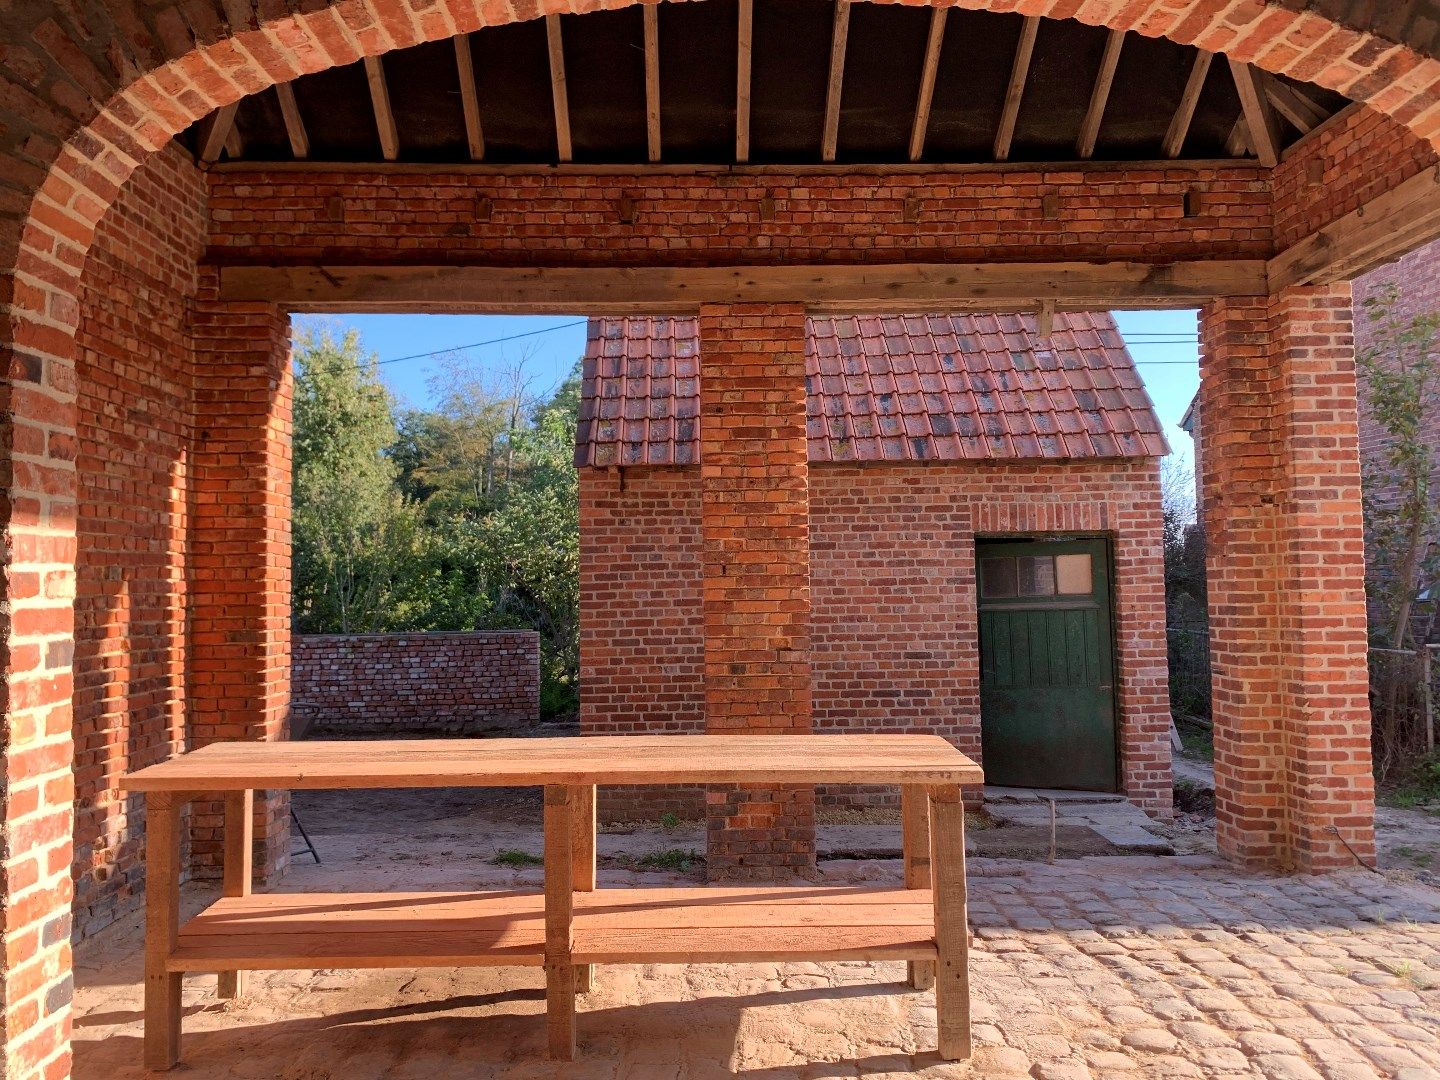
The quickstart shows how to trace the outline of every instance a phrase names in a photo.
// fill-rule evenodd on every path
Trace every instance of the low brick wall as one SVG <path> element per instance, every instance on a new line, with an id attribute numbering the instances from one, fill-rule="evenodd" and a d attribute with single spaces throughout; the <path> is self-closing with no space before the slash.
<path id="1" fill-rule="evenodd" d="M 294 642 L 292 677 L 292 730 L 295 735 L 459 735 L 516 733 L 539 723 L 539 635 L 531 631 L 298 636 Z"/>

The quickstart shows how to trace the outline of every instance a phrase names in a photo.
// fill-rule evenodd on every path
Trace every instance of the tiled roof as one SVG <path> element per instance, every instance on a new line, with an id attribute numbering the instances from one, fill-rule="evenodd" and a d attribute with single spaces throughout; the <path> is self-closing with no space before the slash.
<path id="1" fill-rule="evenodd" d="M 1034 317 L 1017 314 L 814 317 L 808 320 L 807 365 L 809 458 L 812 462 L 958 460 L 1091 459 L 1163 456 L 1169 450 L 1151 401 L 1109 314 L 1058 314 L 1049 340 L 1036 338 Z M 700 411 L 697 324 L 692 317 L 590 319 L 576 455 L 579 466 L 694 464 L 698 459 Z"/>

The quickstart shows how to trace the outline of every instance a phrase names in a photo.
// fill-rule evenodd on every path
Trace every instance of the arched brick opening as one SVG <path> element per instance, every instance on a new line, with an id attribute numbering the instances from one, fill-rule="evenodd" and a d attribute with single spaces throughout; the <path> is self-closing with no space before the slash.
<path id="1" fill-rule="evenodd" d="M 140 24 L 118 27 L 120 60 L 129 80 L 123 87 L 93 66 L 52 21 L 36 34 L 42 50 L 71 71 L 75 83 L 53 87 L 54 103 L 27 98 L 24 109 L 34 132 L 4 157 L 12 183 L 0 204 L 0 346 L 6 357 L 4 451 L 9 460 L 7 618 L 6 942 L 11 954 L 3 1006 L 15 1046 L 6 1045 L 11 1075 L 65 1073 L 69 965 L 70 841 L 73 748 L 70 743 L 71 666 L 65 646 L 74 628 L 76 473 L 73 448 L 77 406 L 75 331 L 80 317 L 78 280 L 98 224 L 138 165 L 197 118 L 276 82 L 428 40 L 552 13 L 625 7 L 634 0 L 601 0 L 581 5 L 550 0 L 518 6 L 508 0 L 451 0 L 425 5 L 397 0 L 363 0 L 254 22 L 233 34 L 220 17 L 200 27 L 191 4 L 189 28 L 174 7 L 155 15 L 158 38 Z M 1321 14 L 1246 0 L 1196 0 L 1179 6 L 1148 0 L 962 0 L 962 6 L 1076 20 L 1197 45 L 1363 100 L 1432 145 L 1440 146 L 1440 63 L 1425 50 L 1382 31 L 1345 26 Z M 275 332 L 271 314 L 251 313 L 262 332 Z"/>

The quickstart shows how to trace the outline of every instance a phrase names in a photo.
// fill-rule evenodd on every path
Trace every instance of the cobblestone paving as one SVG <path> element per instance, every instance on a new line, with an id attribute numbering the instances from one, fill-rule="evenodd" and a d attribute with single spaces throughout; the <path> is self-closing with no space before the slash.
<path id="1" fill-rule="evenodd" d="M 1285 1080 L 1440 1079 L 1440 892 L 1356 872 L 1318 879 L 1247 876 L 1205 860 L 1133 857 L 1032 864 L 975 859 L 971 867 L 976 1055 L 966 1064 L 941 1063 L 934 1054 L 933 997 L 902 988 L 903 964 L 883 963 L 604 968 L 581 1009 L 579 1060 L 563 1067 L 545 1062 L 542 978 L 534 969 L 252 973 L 246 997 L 221 1004 L 211 977 L 186 978 L 183 1076 L 275 1080 L 497 1078 L 649 1078 L 966 1077 L 1083 1080 L 1088 1077 L 1263 1077 Z M 134 918 L 79 948 L 75 1074 L 83 1080 L 140 1077 L 140 924 Z M 837 881 L 898 879 L 898 863 L 827 863 L 827 875 Z M 315 868 L 286 881 L 286 888 L 355 888 L 339 869 Z M 197 888 L 186 899 L 192 910 L 208 900 Z M 412 870 L 406 886 L 423 889 L 428 880 Z"/>

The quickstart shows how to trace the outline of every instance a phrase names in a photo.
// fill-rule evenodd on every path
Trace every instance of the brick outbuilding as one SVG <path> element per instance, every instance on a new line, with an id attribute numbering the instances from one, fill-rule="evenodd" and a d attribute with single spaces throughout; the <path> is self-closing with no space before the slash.
<path id="1" fill-rule="evenodd" d="M 1038 335 L 1035 317 L 1015 314 L 808 318 L 805 345 L 810 627 L 808 645 L 795 645 L 809 669 L 814 731 L 935 732 L 983 761 L 993 782 L 1123 792 L 1152 813 L 1170 812 L 1170 761 L 1158 459 L 1169 451 L 1147 393 L 1110 315 L 1060 314 L 1047 338 Z M 705 730 L 702 540 L 701 343 L 694 318 L 616 318 L 590 321 L 577 452 L 581 475 L 582 731 L 597 734 L 664 734 Z M 698 811 L 700 792 L 610 793 L 601 806 L 611 816 Z M 1102 583 L 1056 581 L 1049 552 L 1096 565 Z M 822 791 L 821 800 L 887 801 L 893 792 Z M 1006 576 L 1014 561 L 1038 580 L 979 582 L 981 568 Z"/>

